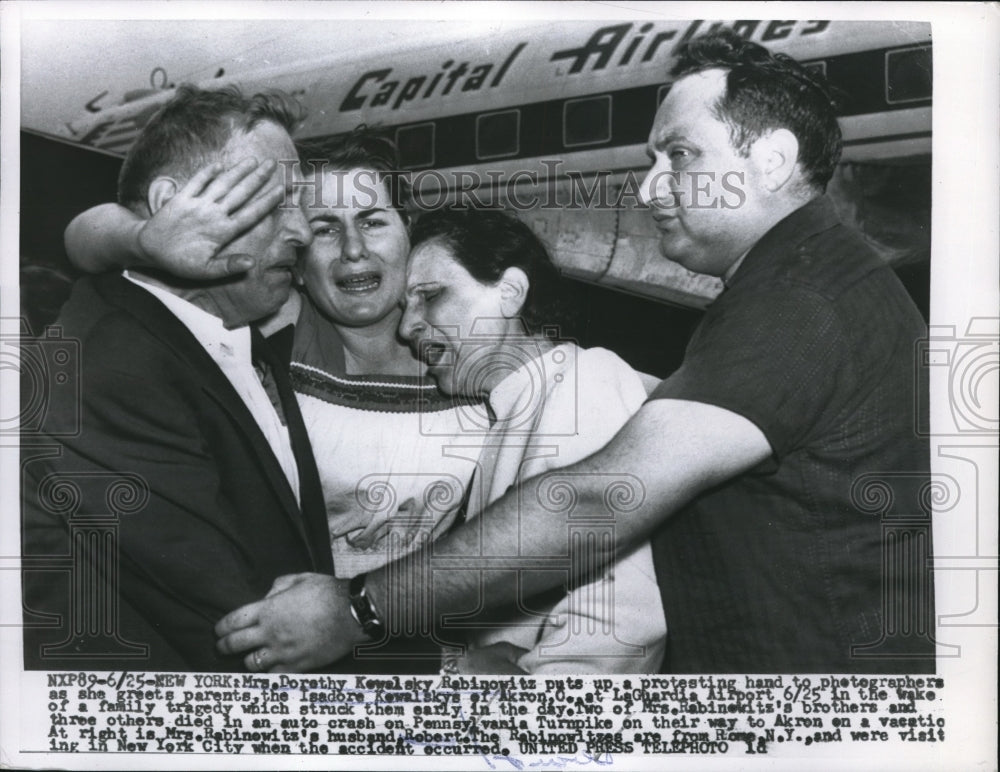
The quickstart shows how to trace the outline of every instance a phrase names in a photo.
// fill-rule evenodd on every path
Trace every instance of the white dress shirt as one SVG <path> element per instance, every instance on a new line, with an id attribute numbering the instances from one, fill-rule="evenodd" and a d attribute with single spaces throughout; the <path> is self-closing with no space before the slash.
<path id="1" fill-rule="evenodd" d="M 299 501 L 299 481 L 298 472 L 287 428 L 282 423 L 253 365 L 250 326 L 244 326 L 233 329 L 226 329 L 221 319 L 162 288 L 148 283 L 124 271 L 123 277 L 145 290 L 161 301 L 172 314 L 187 327 L 228 379 L 258 424 L 286 476 L 297 501 Z"/>

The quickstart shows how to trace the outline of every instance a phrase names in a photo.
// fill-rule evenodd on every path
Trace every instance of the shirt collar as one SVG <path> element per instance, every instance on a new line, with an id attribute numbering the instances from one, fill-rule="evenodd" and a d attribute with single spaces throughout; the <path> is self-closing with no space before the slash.
<path id="1" fill-rule="evenodd" d="M 788 251 L 788 247 L 801 242 L 813 235 L 833 227 L 840 222 L 832 202 L 828 196 L 820 195 L 789 214 L 777 223 L 758 240 L 727 274 L 724 278 L 724 283 L 728 287 L 771 262 L 766 256 L 776 254 L 783 254 Z"/>
<path id="2" fill-rule="evenodd" d="M 724 285 L 728 288 L 728 287 L 733 276 L 742 264 L 746 257 L 749 253 L 751 249 L 747 249 L 727 270 L 721 278 Z"/>
<path id="3" fill-rule="evenodd" d="M 149 283 L 125 271 L 123 277 L 147 291 L 163 303 L 172 314 L 182 322 L 216 362 L 221 366 L 229 364 L 252 363 L 252 353 L 250 327 L 246 325 L 232 329 L 227 329 L 220 318 L 204 310 L 164 288 Z"/>

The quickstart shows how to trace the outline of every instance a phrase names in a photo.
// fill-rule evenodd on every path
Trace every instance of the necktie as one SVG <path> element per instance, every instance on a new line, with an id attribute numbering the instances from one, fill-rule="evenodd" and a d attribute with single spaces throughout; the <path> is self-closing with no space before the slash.
<path id="1" fill-rule="evenodd" d="M 275 379 L 273 369 L 265 358 L 254 356 L 253 366 L 258 378 L 262 385 L 282 424 L 287 426 L 287 420 L 276 380 Z"/>
<path id="2" fill-rule="evenodd" d="M 283 363 L 270 344 L 257 330 L 252 329 L 252 356 L 256 370 L 258 361 L 266 365 L 262 369 L 265 379 L 262 383 L 287 428 L 300 479 L 300 505 L 309 538 L 309 545 L 319 570 L 328 573 L 333 571 L 329 545 L 329 536 L 321 488 L 308 436 L 287 371 L 287 363 Z"/>

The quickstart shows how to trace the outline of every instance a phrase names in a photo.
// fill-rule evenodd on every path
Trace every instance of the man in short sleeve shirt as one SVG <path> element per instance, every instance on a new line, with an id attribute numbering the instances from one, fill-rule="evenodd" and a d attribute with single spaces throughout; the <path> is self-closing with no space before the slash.
<path id="1" fill-rule="evenodd" d="M 773 452 L 770 460 L 701 495 L 658 530 L 654 543 L 658 580 L 672 621 L 670 653 L 676 669 L 697 672 L 718 668 L 718 662 L 738 671 L 869 671 L 929 668 L 929 640 L 910 634 L 895 642 L 906 659 L 851 656 L 852 646 L 880 642 L 887 617 L 931 600 L 926 574 L 894 589 L 883 609 L 882 522 L 876 513 L 863 513 L 852 500 L 866 495 L 853 485 L 869 473 L 885 473 L 898 499 L 929 480 L 927 444 L 915 436 L 914 342 L 922 335 L 923 321 L 891 270 L 853 233 L 837 222 L 828 201 L 818 198 L 780 222 L 745 258 L 691 340 L 683 366 L 654 392 L 651 399 L 691 400 L 717 406 L 746 417 L 763 432 Z M 917 612 L 926 627 L 930 608 Z M 929 519 L 920 536 L 930 539 Z"/>
<path id="2" fill-rule="evenodd" d="M 770 456 L 746 472 L 702 493 L 659 528 L 653 540 L 658 576 L 671 629 L 667 668 L 674 671 L 806 672 L 934 669 L 928 625 L 931 596 L 926 565 L 883 566 L 883 520 L 858 507 L 866 474 L 880 475 L 898 504 L 928 480 L 929 449 L 914 431 L 918 405 L 913 360 L 916 342 L 925 335 L 923 319 L 893 273 L 857 234 L 841 225 L 823 191 L 839 155 L 840 134 L 824 90 L 794 64 L 771 58 L 747 64 L 754 47 L 728 37 L 690 46 L 674 72 L 680 77 L 658 114 L 649 142 L 655 164 L 646 180 L 665 255 L 690 268 L 723 276 L 725 287 L 694 334 L 682 365 L 650 398 L 689 401 L 715 406 L 748 419 L 767 438 Z M 888 641 L 884 634 L 900 614 L 909 615 L 907 634 Z M 930 520 L 917 535 L 928 542 L 912 558 L 929 556 Z M 883 599 L 883 581 L 896 585 Z"/>

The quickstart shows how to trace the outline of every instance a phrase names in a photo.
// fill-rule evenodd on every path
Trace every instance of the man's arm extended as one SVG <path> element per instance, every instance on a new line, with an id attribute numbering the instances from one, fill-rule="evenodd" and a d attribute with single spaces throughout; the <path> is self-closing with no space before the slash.
<path id="1" fill-rule="evenodd" d="M 557 580 L 556 572 L 523 571 L 519 588 L 510 582 L 509 570 L 520 568 L 520 558 L 567 554 L 571 510 L 574 518 L 608 515 L 609 486 L 620 480 L 627 483 L 637 478 L 642 500 L 634 509 L 616 513 L 613 550 L 619 554 L 646 540 L 657 526 L 699 493 L 753 467 L 770 456 L 770 446 L 761 431 L 746 418 L 721 408 L 696 402 L 663 399 L 647 402 L 606 447 L 577 464 L 529 479 L 493 503 L 479 517 L 450 533 L 435 548 L 436 555 L 480 555 L 480 543 L 493 571 L 436 571 L 434 575 L 435 615 L 475 607 L 481 597 L 488 606 L 505 605 L 553 586 Z M 411 582 L 388 580 L 401 571 L 398 565 L 370 574 L 365 585 L 378 608 L 412 608 L 420 602 L 420 589 Z M 547 485 L 553 477 L 572 482 L 575 507 L 555 514 L 537 503 L 549 499 Z M 611 558 L 611 550 L 596 557 L 602 566 Z"/>
<path id="2" fill-rule="evenodd" d="M 259 166 L 254 159 L 245 159 L 226 171 L 217 162 L 201 168 L 148 220 L 124 207 L 112 203 L 96 206 L 77 216 L 67 228 L 64 236 L 67 255 L 73 265 L 84 272 L 95 273 L 131 266 L 156 268 L 183 278 L 212 279 L 246 271 L 253 266 L 254 257 L 244 254 L 220 254 L 225 245 L 249 229 L 281 203 L 285 191 L 281 185 L 266 187 L 276 165 L 271 161 Z"/>
<path id="3" fill-rule="evenodd" d="M 675 511 L 701 492 L 750 469 L 769 457 L 772 451 L 760 428 L 740 415 L 718 407 L 690 401 L 664 399 L 647 402 L 606 447 L 580 462 L 551 474 L 572 481 L 576 502 L 572 519 L 585 515 L 606 516 L 609 511 L 605 498 L 612 480 L 639 480 L 641 503 L 616 514 L 614 548 L 595 556 L 598 565 L 644 540 Z M 548 474 L 529 479 L 506 493 L 483 512 L 433 545 L 430 562 L 433 569 L 459 559 L 476 570 L 434 570 L 432 606 L 426 602 L 426 576 L 417 559 L 404 559 L 368 575 L 365 589 L 390 629 L 395 613 L 424 614 L 432 622 L 445 614 L 471 610 L 481 603 L 494 608 L 551 587 L 563 579 L 557 571 L 523 571 L 520 583 L 510 582 L 510 570 L 522 567 L 524 558 L 567 555 L 569 511 L 554 513 L 536 503 L 546 500 Z M 277 670 L 308 670 L 339 658 L 365 639 L 348 612 L 346 582 L 317 575 L 304 575 L 281 592 L 229 614 L 217 627 L 222 652 L 235 653 L 265 647 L 270 668 Z"/>

